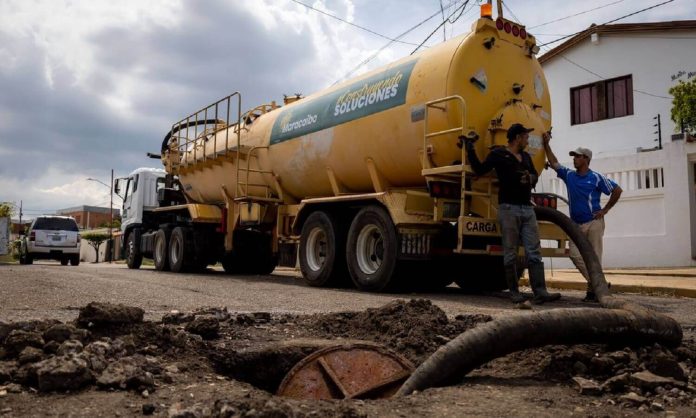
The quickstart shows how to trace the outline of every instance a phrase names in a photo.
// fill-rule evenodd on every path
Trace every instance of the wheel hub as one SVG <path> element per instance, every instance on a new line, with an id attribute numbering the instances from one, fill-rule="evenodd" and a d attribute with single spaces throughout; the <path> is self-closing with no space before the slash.
<path id="1" fill-rule="evenodd" d="M 362 272 L 366 274 L 374 274 L 381 266 L 384 256 L 384 245 L 382 233 L 376 225 L 366 225 L 360 232 L 358 236 L 356 252 L 358 265 Z"/>

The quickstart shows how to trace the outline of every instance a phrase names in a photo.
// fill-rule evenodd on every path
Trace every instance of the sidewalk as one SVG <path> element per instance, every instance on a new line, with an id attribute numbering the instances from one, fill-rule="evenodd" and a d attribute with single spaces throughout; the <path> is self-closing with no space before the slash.
<path id="1" fill-rule="evenodd" d="M 690 268 L 666 269 L 661 268 L 647 269 L 608 269 L 604 271 L 606 280 L 611 283 L 611 290 L 618 293 L 626 293 L 655 294 L 696 298 L 696 267 Z M 563 289 L 586 290 L 586 281 L 576 269 L 555 269 L 546 271 L 546 278 L 547 286 L 551 288 Z M 521 284 L 528 285 L 526 276 L 521 279 Z"/>

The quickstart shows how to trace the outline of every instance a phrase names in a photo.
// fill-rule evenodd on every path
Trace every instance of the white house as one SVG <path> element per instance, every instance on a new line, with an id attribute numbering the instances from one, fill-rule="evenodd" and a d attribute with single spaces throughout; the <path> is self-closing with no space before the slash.
<path id="1" fill-rule="evenodd" d="M 696 143 L 687 135 L 675 135 L 681 130 L 670 120 L 671 98 L 667 90 L 681 80 L 688 81 L 696 79 L 696 20 L 685 21 L 594 26 L 564 42 L 540 57 L 548 81 L 552 104 L 553 124 L 552 147 L 562 163 L 572 167 L 569 151 L 579 146 L 590 148 L 594 154 L 590 168 L 606 174 L 622 186 L 624 193 L 619 203 L 608 216 L 605 236 L 604 267 L 696 266 Z M 565 188 L 552 171 L 547 170 L 542 176 L 541 189 L 565 195 Z M 658 131 L 661 131 L 662 149 L 658 149 Z"/>

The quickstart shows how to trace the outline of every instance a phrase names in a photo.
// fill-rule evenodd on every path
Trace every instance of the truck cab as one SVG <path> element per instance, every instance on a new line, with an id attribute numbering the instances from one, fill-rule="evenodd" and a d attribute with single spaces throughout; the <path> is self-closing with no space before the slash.
<path id="1" fill-rule="evenodd" d="M 159 207 L 157 193 L 158 189 L 164 187 L 164 178 L 166 173 L 163 169 L 149 168 L 138 168 L 132 172 L 126 177 L 116 179 L 114 187 L 114 191 L 119 195 L 123 197 L 122 220 L 121 228 L 123 232 L 134 226 L 143 224 L 143 218 L 145 213 Z"/>
<path id="2" fill-rule="evenodd" d="M 129 252 L 127 246 L 131 243 L 139 241 L 139 237 L 132 236 L 134 231 L 140 231 L 149 227 L 153 217 L 153 210 L 159 207 L 158 196 L 158 190 L 164 187 L 166 173 L 163 169 L 151 168 L 138 168 L 125 177 L 116 179 L 114 185 L 114 192 L 123 198 L 121 230 L 122 234 L 122 254 L 133 254 L 132 248 Z"/>

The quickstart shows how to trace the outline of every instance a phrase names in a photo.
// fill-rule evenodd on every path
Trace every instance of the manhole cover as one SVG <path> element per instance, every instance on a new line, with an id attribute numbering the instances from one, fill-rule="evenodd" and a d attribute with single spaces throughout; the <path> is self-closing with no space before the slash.
<path id="1" fill-rule="evenodd" d="M 280 384 L 277 395 L 302 399 L 368 399 L 387 398 L 393 395 L 413 371 L 413 366 L 409 361 L 397 354 L 381 346 L 361 343 L 326 348 L 318 351 L 303 359 L 293 367 Z"/>

